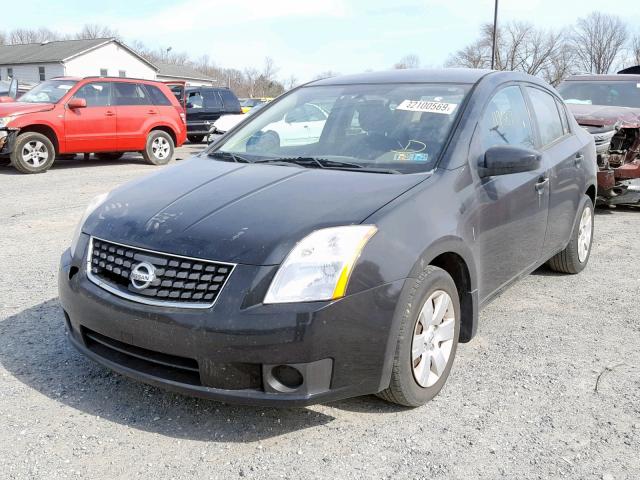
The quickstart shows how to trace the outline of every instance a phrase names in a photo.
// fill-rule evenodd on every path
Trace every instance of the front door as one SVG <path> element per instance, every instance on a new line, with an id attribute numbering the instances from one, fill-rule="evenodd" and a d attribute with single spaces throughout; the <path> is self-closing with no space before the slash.
<path id="1" fill-rule="evenodd" d="M 80 98 L 86 100 L 86 108 L 79 108 L 73 109 L 65 108 L 65 151 L 69 153 L 86 153 L 116 150 L 116 109 L 111 104 L 111 82 L 92 82 L 80 87 L 73 98 Z"/>
<path id="2" fill-rule="evenodd" d="M 549 193 L 547 171 L 543 161 L 539 169 L 534 171 L 478 178 L 476 187 L 474 232 L 477 266 L 480 273 L 479 292 L 481 301 L 486 300 L 516 277 L 529 269 L 540 259 L 546 232 L 549 201 Z M 535 149 L 536 143 L 532 121 L 520 86 L 512 84 L 496 92 L 487 105 L 476 131 L 471 151 L 481 155 L 489 148 L 496 145 L 512 145 Z M 480 158 L 471 158 L 471 169 L 478 165 Z"/>

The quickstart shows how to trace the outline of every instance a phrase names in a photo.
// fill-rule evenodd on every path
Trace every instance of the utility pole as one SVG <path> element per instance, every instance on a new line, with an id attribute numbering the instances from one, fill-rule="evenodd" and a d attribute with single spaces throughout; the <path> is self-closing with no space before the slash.
<path id="1" fill-rule="evenodd" d="M 496 41 L 497 26 L 498 4 L 498 0 L 495 0 L 494 13 L 493 32 L 492 45 L 491 64 L 491 68 L 493 71 L 495 64 Z"/>

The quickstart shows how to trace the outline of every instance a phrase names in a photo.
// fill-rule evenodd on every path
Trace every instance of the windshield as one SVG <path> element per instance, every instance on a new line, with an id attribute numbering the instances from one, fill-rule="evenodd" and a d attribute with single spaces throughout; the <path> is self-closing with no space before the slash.
<path id="1" fill-rule="evenodd" d="M 558 90 L 561 95 L 567 104 L 581 104 L 611 106 L 622 106 L 636 108 L 640 108 L 640 83 L 633 81 L 569 81 L 559 85 Z"/>
<path id="2" fill-rule="evenodd" d="M 19 99 L 20 102 L 35 103 L 57 103 L 77 82 L 73 80 L 52 80 L 42 82 L 26 93 Z"/>
<path id="3" fill-rule="evenodd" d="M 323 161 L 328 168 L 339 168 L 338 162 L 353 168 L 388 169 L 398 173 L 410 173 L 429 170 L 434 167 L 470 85 L 440 84 L 369 84 L 363 85 L 312 86 L 300 88 L 274 102 L 254 115 L 247 124 L 214 146 L 208 153 L 219 151 L 250 162 L 289 159 L 311 159 Z M 301 162 L 306 166 L 318 166 L 318 162 Z"/>

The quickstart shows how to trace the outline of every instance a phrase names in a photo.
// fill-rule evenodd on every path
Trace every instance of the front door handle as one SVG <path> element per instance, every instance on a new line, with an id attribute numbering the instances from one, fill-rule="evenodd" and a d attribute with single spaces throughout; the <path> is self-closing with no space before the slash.
<path id="1" fill-rule="evenodd" d="M 535 185 L 535 188 L 538 193 L 541 194 L 548 184 L 549 182 L 549 178 L 547 177 L 548 178 L 541 177 Z"/>
<path id="2" fill-rule="evenodd" d="M 579 166 L 584 158 L 584 157 L 585 156 L 578 152 L 575 157 L 574 160 L 574 164 L 577 166 Z"/>
<path id="3" fill-rule="evenodd" d="M 105 114 L 105 116 L 114 116 L 115 114 L 114 112 L 110 111 L 106 111 Z"/>

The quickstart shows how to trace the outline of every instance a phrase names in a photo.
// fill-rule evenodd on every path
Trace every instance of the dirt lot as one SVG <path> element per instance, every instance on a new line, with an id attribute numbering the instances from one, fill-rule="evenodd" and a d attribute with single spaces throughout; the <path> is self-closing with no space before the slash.
<path id="1" fill-rule="evenodd" d="M 372 396 L 302 409 L 283 410 L 229 406 L 180 396 L 128 380 L 85 359 L 66 343 L 56 284 L 57 263 L 89 198 L 125 181 L 159 170 L 132 157 L 113 163 L 80 160 L 61 162 L 45 175 L 19 176 L 10 168 L 0 166 L 0 228 L 2 244 L 0 260 L 0 478 L 148 478 L 397 478 L 640 479 L 640 210 L 624 209 L 598 212 L 594 250 L 589 267 L 580 276 L 563 276 L 541 269 L 519 283 L 482 312 L 479 334 L 471 343 L 461 346 L 449 382 L 439 397 L 423 408 L 409 410 L 391 406 Z M 181 148 L 177 156 L 183 158 L 200 147 Z"/>

